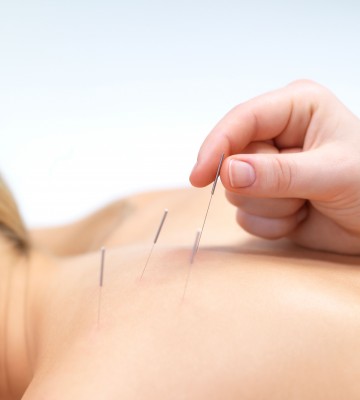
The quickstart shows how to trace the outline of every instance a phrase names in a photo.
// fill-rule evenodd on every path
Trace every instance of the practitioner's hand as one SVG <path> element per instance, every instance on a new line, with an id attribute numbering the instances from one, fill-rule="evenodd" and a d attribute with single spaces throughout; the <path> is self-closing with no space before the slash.
<path id="1" fill-rule="evenodd" d="M 237 207 L 237 221 L 244 229 L 255 235 L 270 239 L 288 237 L 297 243 L 310 248 L 349 254 L 360 254 L 360 121 L 331 93 L 320 85 L 306 81 L 298 81 L 284 88 L 264 95 L 237 106 L 224 117 L 207 137 L 200 150 L 197 163 L 191 174 L 190 180 L 194 186 L 201 187 L 210 183 L 214 178 L 221 154 L 225 153 L 226 158 L 222 166 L 221 179 L 226 189 L 229 201 Z"/>

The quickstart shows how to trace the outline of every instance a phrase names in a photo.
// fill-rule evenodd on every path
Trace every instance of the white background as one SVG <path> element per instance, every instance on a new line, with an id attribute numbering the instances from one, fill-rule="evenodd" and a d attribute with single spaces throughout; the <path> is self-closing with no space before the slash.
<path id="1" fill-rule="evenodd" d="M 0 0 L 0 168 L 15 194 L 27 223 L 32 226 L 69 221 L 120 196 L 148 189 L 188 185 L 188 177 L 201 142 L 215 123 L 234 105 L 266 91 L 282 86 L 295 79 L 310 78 L 328 86 L 356 113 L 360 116 L 360 2 L 326 0 L 224 1 L 76 0 L 38 1 Z"/>

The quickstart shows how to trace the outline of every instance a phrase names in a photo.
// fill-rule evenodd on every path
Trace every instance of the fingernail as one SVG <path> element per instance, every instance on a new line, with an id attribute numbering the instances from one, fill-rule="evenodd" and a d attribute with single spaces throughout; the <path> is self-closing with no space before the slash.
<path id="1" fill-rule="evenodd" d="M 252 185 L 255 181 L 256 177 L 254 168 L 249 164 L 245 162 L 236 160 L 230 160 L 229 171 L 230 182 L 232 187 L 237 188 L 246 187 Z"/>

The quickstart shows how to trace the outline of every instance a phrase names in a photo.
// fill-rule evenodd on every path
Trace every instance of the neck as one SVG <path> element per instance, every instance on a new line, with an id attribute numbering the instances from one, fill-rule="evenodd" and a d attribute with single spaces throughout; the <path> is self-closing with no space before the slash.
<path id="1" fill-rule="evenodd" d="M 39 257 L 34 251 L 27 256 L 20 255 L 4 241 L 0 241 L 0 254 L 1 258 L 0 273 L 0 364 L 0 399 L 9 400 L 20 399 L 32 377 L 36 344 L 35 339 L 37 326 L 35 317 L 38 294 L 37 279 L 36 281 Z"/>

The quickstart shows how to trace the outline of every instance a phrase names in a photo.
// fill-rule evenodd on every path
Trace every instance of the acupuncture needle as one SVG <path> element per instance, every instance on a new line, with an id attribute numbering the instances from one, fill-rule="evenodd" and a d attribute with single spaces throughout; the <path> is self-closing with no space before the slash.
<path id="1" fill-rule="evenodd" d="M 101 262 L 100 266 L 99 283 L 99 287 L 98 306 L 98 315 L 97 322 L 98 328 L 100 323 L 101 303 L 102 292 L 104 273 L 104 268 L 105 254 L 106 250 L 105 247 L 102 247 L 101 250 Z"/>
<path id="2" fill-rule="evenodd" d="M 184 300 L 191 272 L 192 266 L 198 245 L 201 233 L 201 230 L 199 229 L 196 234 L 195 240 L 193 246 L 192 252 L 190 260 L 190 265 L 189 265 L 186 279 L 185 283 L 182 297 L 182 301 Z"/>
<path id="3" fill-rule="evenodd" d="M 166 218 L 168 213 L 168 209 L 166 209 L 165 208 L 164 213 L 159 226 L 156 233 L 151 250 L 150 251 L 144 267 L 141 274 L 140 279 L 140 280 L 142 279 L 146 269 L 151 256 L 162 229 Z"/>
<path id="4" fill-rule="evenodd" d="M 220 173 L 225 154 L 223 153 L 220 159 L 216 174 L 216 175 L 212 188 L 210 198 L 207 209 L 205 215 L 202 227 L 200 231 L 199 237 L 196 244 L 196 248 L 192 255 L 192 262 L 193 262 L 197 253 L 204 228 L 208 214 L 213 197 L 216 187 L 217 183 Z"/>

